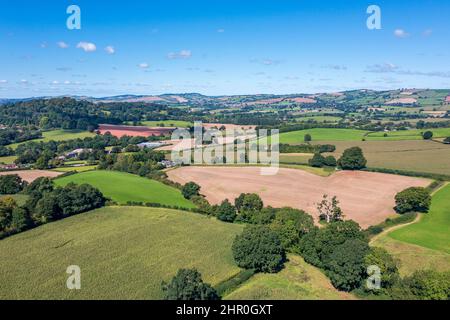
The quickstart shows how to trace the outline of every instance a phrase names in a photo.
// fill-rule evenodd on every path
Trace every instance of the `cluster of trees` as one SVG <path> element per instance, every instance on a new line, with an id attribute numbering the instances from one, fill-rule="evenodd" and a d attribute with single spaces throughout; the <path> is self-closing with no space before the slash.
<path id="1" fill-rule="evenodd" d="M 341 157 L 338 161 L 337 163 L 339 167 L 345 170 L 360 170 L 365 168 L 367 164 L 367 160 L 364 156 L 362 149 L 358 147 L 351 147 L 353 148 L 346 149 Z"/>
<path id="2" fill-rule="evenodd" d="M 106 123 L 117 124 L 121 121 L 103 110 L 93 103 L 85 101 L 79 101 L 71 98 L 63 97 L 64 98 L 44 99 L 39 99 L 2 105 L 2 112 L 0 115 L 0 123 L 10 126 L 25 126 L 32 125 L 46 130 L 54 128 L 87 130 L 91 131 L 95 130 L 100 123 Z"/>
<path id="3" fill-rule="evenodd" d="M 130 154 L 119 154 L 111 153 L 100 158 L 98 168 L 104 170 L 112 170 L 126 172 L 139 175 L 143 177 L 145 176 L 149 177 L 157 171 L 162 169 L 164 167 L 158 163 L 165 159 L 164 153 L 145 149 L 139 150 L 141 151 Z"/>
<path id="4" fill-rule="evenodd" d="M 14 143 L 19 143 L 25 141 L 35 139 L 43 137 L 41 133 L 36 127 L 32 126 L 26 126 L 20 128 L 16 127 L 6 128 L 0 130 L 0 146 L 5 146 Z"/>
<path id="5" fill-rule="evenodd" d="M 201 274 L 195 269 L 180 269 L 170 282 L 162 282 L 161 286 L 163 291 L 165 300 L 179 300 L 183 301 L 202 300 L 219 300 L 220 298 L 215 289 L 209 284 L 203 282 Z"/>
<path id="6" fill-rule="evenodd" d="M 92 210 L 101 207 L 105 205 L 106 200 L 102 193 L 97 189 L 87 184 L 80 185 L 70 184 L 64 187 L 59 187 L 55 188 L 53 182 L 49 178 L 41 177 L 36 180 L 25 187 L 22 193 L 28 196 L 28 198 L 24 205 L 18 205 L 12 197 L 7 197 L 0 201 L 0 238 L 32 228 L 36 226 L 67 217 L 76 214 Z"/>
<path id="7" fill-rule="evenodd" d="M 315 153 L 313 157 L 309 160 L 309 165 L 313 167 L 320 167 L 318 168 L 327 167 L 336 167 L 337 165 L 337 161 L 335 157 L 330 155 L 331 156 L 324 156 L 319 153 Z"/>
<path id="8" fill-rule="evenodd" d="M 402 214 L 410 212 L 421 212 L 425 213 L 428 212 L 432 201 L 431 195 L 429 190 L 425 188 L 419 187 L 412 187 L 398 193 L 395 198 L 396 204 L 395 210 L 399 213 Z"/>
<path id="9" fill-rule="evenodd" d="M 0 195 L 10 195 L 15 194 L 20 192 L 27 186 L 27 182 L 22 180 L 20 176 L 16 174 L 11 174 L 13 175 L 0 175 Z"/>
<path id="10" fill-rule="evenodd" d="M 318 145 L 304 144 L 298 145 L 280 144 L 279 147 L 279 152 L 282 153 L 319 153 L 334 152 L 337 148 L 333 145 L 328 144 L 322 145 Z"/>
<path id="11" fill-rule="evenodd" d="M 433 133 L 432 131 L 426 131 L 422 133 L 422 136 L 424 140 L 430 140 L 432 139 L 434 134 Z"/>

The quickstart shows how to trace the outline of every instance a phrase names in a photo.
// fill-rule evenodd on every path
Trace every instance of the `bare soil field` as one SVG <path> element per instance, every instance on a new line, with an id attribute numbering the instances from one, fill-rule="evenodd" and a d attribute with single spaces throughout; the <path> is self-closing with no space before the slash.
<path id="1" fill-rule="evenodd" d="M 259 167 L 197 167 L 191 166 L 168 171 L 169 179 L 182 184 L 193 181 L 201 185 L 201 191 L 211 203 L 217 204 L 227 198 L 232 201 L 242 193 L 256 193 L 260 195 L 266 205 L 277 207 L 283 207 L 287 206 L 302 209 L 313 215 L 318 222 L 318 214 L 316 206 L 322 199 L 322 195 L 337 196 L 346 218 L 358 222 L 363 228 L 380 223 L 394 214 L 395 194 L 411 186 L 428 186 L 431 180 L 376 173 L 354 171 L 340 171 L 328 177 L 321 177 L 301 170 L 280 168 L 276 176 L 261 176 Z"/>
<path id="2" fill-rule="evenodd" d="M 98 130 L 100 134 L 104 134 L 109 131 L 113 136 L 119 137 L 126 136 L 142 136 L 140 137 L 158 136 L 169 135 L 176 128 L 170 128 L 156 127 L 152 128 L 141 126 L 134 126 L 116 125 L 100 124 Z"/>
<path id="3" fill-rule="evenodd" d="M 23 180 L 29 182 L 29 183 L 41 177 L 46 177 L 53 178 L 63 174 L 63 172 L 59 172 L 44 170 L 21 170 L 19 171 L 14 171 L 0 172 L 0 175 L 12 175 L 16 174 L 20 176 Z"/>

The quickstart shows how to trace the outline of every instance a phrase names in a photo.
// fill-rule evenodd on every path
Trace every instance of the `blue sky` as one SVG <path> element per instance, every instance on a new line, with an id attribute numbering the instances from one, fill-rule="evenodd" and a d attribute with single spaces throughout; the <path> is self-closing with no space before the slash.
<path id="1" fill-rule="evenodd" d="M 99 96 L 126 94 L 150 94 L 196 92 L 210 95 L 272 93 L 304 93 L 327 92 L 360 88 L 389 89 L 408 87 L 433 88 L 450 88 L 450 0 L 411 0 L 379 1 L 351 0 L 319 1 L 315 0 L 241 1 L 229 0 L 173 1 L 128 1 L 44 0 L 40 1 L 16 0 L 0 2 L 0 97 L 21 97 L 69 94 Z M 81 30 L 68 30 L 66 26 L 66 9 L 71 3 L 81 7 Z M 370 30 L 366 27 L 367 7 L 376 3 L 381 9 L 382 30 Z"/>

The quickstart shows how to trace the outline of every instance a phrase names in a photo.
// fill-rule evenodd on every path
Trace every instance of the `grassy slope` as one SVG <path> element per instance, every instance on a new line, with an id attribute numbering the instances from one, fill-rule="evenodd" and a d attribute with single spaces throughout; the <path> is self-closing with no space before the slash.
<path id="1" fill-rule="evenodd" d="M 371 133 L 367 136 L 367 140 L 388 140 L 386 141 L 393 140 L 422 140 L 422 133 L 426 131 L 433 131 L 433 138 L 442 138 L 450 136 L 450 128 L 438 128 L 434 129 L 411 130 L 403 131 L 387 132 L 388 137 L 384 137 L 384 132 Z"/>
<path id="2" fill-rule="evenodd" d="M 234 237 L 242 231 L 242 225 L 228 224 L 197 214 L 165 209 L 130 207 L 108 207 L 54 222 L 0 241 L 0 299 L 158 299 L 163 297 L 160 286 L 162 280 L 169 281 L 179 268 L 196 268 L 202 273 L 204 280 L 215 285 L 239 272 L 233 261 L 231 250 L 231 244 Z M 68 276 L 65 271 L 69 265 L 78 265 L 81 269 L 81 290 L 67 290 L 65 284 Z"/>
<path id="3" fill-rule="evenodd" d="M 450 254 L 450 184 L 437 192 L 433 197 L 432 205 L 429 213 L 424 215 L 419 222 L 394 231 L 388 235 L 397 240 L 418 245 Z"/>
<path id="4" fill-rule="evenodd" d="M 277 274 L 257 274 L 225 298 L 231 300 L 251 300 L 255 299 L 260 300 L 268 299 L 279 300 L 313 300 L 318 299 L 322 300 L 333 299 L 352 299 L 353 297 L 349 294 L 337 291 L 331 284 L 325 275 L 318 269 L 304 262 L 302 258 L 295 255 L 291 255 L 288 262 L 283 270 Z"/>
<path id="5" fill-rule="evenodd" d="M 97 168 L 97 165 L 86 165 L 88 166 L 70 167 L 62 167 L 53 169 L 53 171 L 62 172 L 72 172 L 70 171 L 82 172 L 94 170 Z"/>
<path id="6" fill-rule="evenodd" d="M 96 135 L 95 134 L 87 131 L 75 130 L 52 130 L 54 131 L 49 131 L 43 132 L 43 138 L 39 139 L 32 140 L 30 141 L 38 142 L 42 141 L 45 142 L 52 141 L 50 140 L 57 141 L 64 141 L 76 139 L 80 138 L 81 139 L 88 137 L 92 137 Z M 12 149 L 16 149 L 19 145 L 24 143 L 23 141 L 22 143 L 18 143 L 9 145 Z"/>
<path id="7" fill-rule="evenodd" d="M 318 128 L 314 129 L 304 130 L 282 133 L 280 135 L 280 143 L 295 144 L 299 144 L 304 143 L 304 136 L 309 133 L 312 136 L 313 142 L 329 140 L 330 141 L 361 141 L 367 132 L 368 131 L 349 129 L 339 129 Z"/>
<path id="8" fill-rule="evenodd" d="M 0 163 L 9 164 L 13 164 L 14 162 L 17 158 L 17 156 L 7 156 L 3 157 L 0 157 Z"/>
<path id="9" fill-rule="evenodd" d="M 194 205 L 183 197 L 180 191 L 176 189 L 153 180 L 126 173 L 114 171 L 89 171 L 54 180 L 57 185 L 65 185 L 71 182 L 78 184 L 87 183 L 101 190 L 104 195 L 119 203 L 125 204 L 128 201 L 160 203 L 167 205 L 174 205 L 193 209 Z"/>

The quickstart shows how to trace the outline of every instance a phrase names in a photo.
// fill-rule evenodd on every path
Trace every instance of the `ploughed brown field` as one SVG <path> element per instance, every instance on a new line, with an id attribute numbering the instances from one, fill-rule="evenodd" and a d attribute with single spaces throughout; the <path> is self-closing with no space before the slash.
<path id="1" fill-rule="evenodd" d="M 23 180 L 29 182 L 29 183 L 41 177 L 46 177 L 53 178 L 63 174 L 63 172 L 59 172 L 43 170 L 22 170 L 18 171 L 14 171 L 0 172 L 0 175 L 19 175 L 22 179 Z"/>
<path id="2" fill-rule="evenodd" d="M 132 126 L 118 125 L 100 124 L 98 130 L 100 134 L 105 134 L 106 132 L 110 132 L 110 134 L 119 138 L 123 136 L 133 136 L 131 137 L 138 136 L 144 137 L 155 136 L 162 136 L 172 134 L 170 133 L 176 129 L 174 128 L 164 128 L 156 127 L 152 128 L 141 126 Z"/>
<path id="3" fill-rule="evenodd" d="M 275 176 L 266 176 L 260 175 L 260 167 L 208 167 L 190 166 L 168 171 L 169 179 L 182 184 L 193 181 L 201 185 L 201 192 L 211 204 L 217 204 L 226 199 L 232 201 L 242 193 L 256 193 L 260 195 L 266 206 L 279 207 L 288 206 L 304 210 L 314 216 L 315 220 L 318 221 L 318 213 L 316 206 L 322 199 L 322 195 L 337 196 L 345 215 L 345 219 L 353 220 L 359 223 L 363 228 L 380 223 L 394 214 L 395 194 L 409 187 L 418 186 L 424 187 L 430 184 L 430 180 L 386 174 L 357 171 L 339 171 L 328 177 L 321 177 L 301 170 L 281 168 Z"/>

